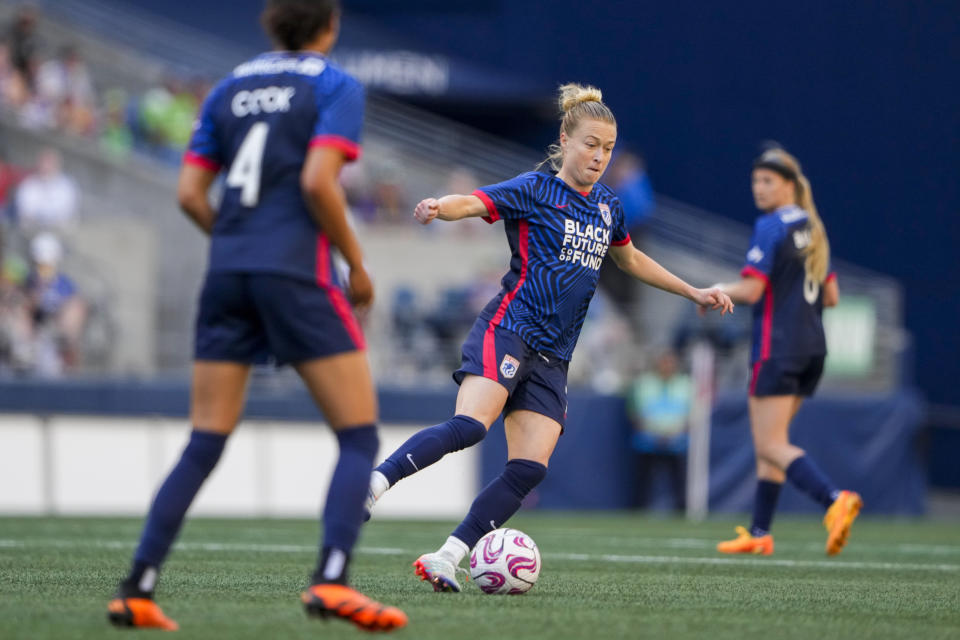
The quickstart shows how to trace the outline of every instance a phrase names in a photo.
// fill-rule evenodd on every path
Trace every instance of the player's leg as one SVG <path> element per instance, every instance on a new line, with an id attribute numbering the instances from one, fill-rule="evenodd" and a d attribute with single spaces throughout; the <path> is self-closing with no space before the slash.
<path id="1" fill-rule="evenodd" d="M 826 545 L 827 555 L 834 555 L 842 551 L 847 542 L 852 525 L 863 505 L 862 497 L 855 491 L 833 489 L 831 481 L 822 473 L 820 483 L 831 483 L 829 494 L 831 501 L 824 516 L 823 523 L 828 533 Z M 815 356 L 808 359 L 799 367 L 797 397 L 792 416 L 799 410 L 805 397 L 811 397 L 815 391 L 823 372 L 825 356 Z M 801 474 L 814 475 L 819 471 L 807 455 L 795 461 L 786 473 L 793 483 Z"/>
<path id="2" fill-rule="evenodd" d="M 749 400 L 752 419 L 751 427 L 758 458 L 770 465 L 783 471 L 787 480 L 827 509 L 839 493 L 833 484 L 807 455 L 804 450 L 789 443 L 789 428 L 792 417 L 799 407 L 798 396 L 775 396 L 753 397 Z"/>
<path id="3" fill-rule="evenodd" d="M 421 556 L 414 564 L 417 575 L 431 583 L 436 591 L 453 592 L 461 591 L 456 572 L 459 564 L 483 535 L 501 526 L 520 508 L 522 501 L 545 477 L 548 462 L 563 428 L 557 421 L 532 411 L 518 410 L 508 414 L 504 421 L 508 447 L 508 460 L 502 473 L 482 489 L 472 504 L 467 515 L 437 552 Z"/>
<path id="4" fill-rule="evenodd" d="M 453 533 L 453 537 L 465 543 L 464 554 L 486 533 L 503 525 L 520 507 L 523 500 L 545 477 L 548 463 L 562 430 L 561 426 L 556 420 L 530 410 L 517 410 L 511 412 L 504 420 L 508 451 L 508 459 L 503 472 L 482 490 L 473 503 L 466 517 Z"/>
<path id="5" fill-rule="evenodd" d="M 323 513 L 323 540 L 317 565 L 308 588 L 301 597 L 309 614 L 322 617 L 331 616 L 342 617 L 368 630 L 388 630 L 405 626 L 408 617 L 398 609 L 381 605 L 347 586 L 349 561 L 363 520 L 363 503 L 373 463 L 379 443 L 375 425 L 377 410 L 375 391 L 365 351 L 354 350 L 300 363 L 294 366 L 335 433 L 339 446 L 339 456 L 330 484 Z"/>
<path id="6" fill-rule="evenodd" d="M 749 529 L 740 526 L 736 527 L 737 537 L 717 544 L 718 551 L 725 553 L 746 553 L 768 555 L 774 552 L 774 541 L 770 532 L 778 498 L 785 478 L 783 470 L 759 458 L 756 460 L 757 480 L 753 508 L 752 520 Z"/>
<path id="7" fill-rule="evenodd" d="M 772 463 L 758 454 L 756 460 L 757 483 L 754 502 L 753 516 L 750 528 L 750 534 L 756 538 L 764 538 L 769 537 L 769 545 L 765 540 L 761 542 L 761 546 L 771 554 L 773 550 L 773 544 L 771 534 L 773 518 L 783 483 L 786 478 L 784 471 L 779 465 Z M 755 424 L 763 418 L 757 414 L 757 404 L 751 396 L 748 403 L 751 425 Z M 757 439 L 756 431 L 751 426 L 754 439 L 754 451 L 760 451 L 762 445 Z M 796 411 L 796 406 L 792 406 L 787 425 Z"/>
<path id="8" fill-rule="evenodd" d="M 230 362 L 199 361 L 194 364 L 190 415 L 193 428 L 188 443 L 179 460 L 160 487 L 150 508 L 130 572 L 120 585 L 116 597 L 108 605 L 109 619 L 118 626 L 155 627 L 171 630 L 177 627 L 176 623 L 165 617 L 152 599 L 159 571 L 182 525 L 185 514 L 206 478 L 216 465 L 223 451 L 227 438 L 236 426 L 243 408 L 250 365 Z"/>
<path id="9" fill-rule="evenodd" d="M 445 455 L 471 446 L 481 441 L 491 425 L 501 413 L 509 395 L 530 368 L 528 357 L 531 352 L 518 335 L 491 325 L 488 321 L 477 319 L 462 346 L 462 365 L 454 374 L 454 380 L 461 385 L 454 417 L 444 423 L 422 430 L 410 438 L 371 473 L 370 486 L 366 502 L 367 516 L 375 503 L 385 491 L 402 479 L 436 462 Z"/>
<path id="10" fill-rule="evenodd" d="M 508 391 L 499 383 L 477 375 L 468 374 L 463 378 L 457 397 L 455 415 L 448 421 L 422 430 L 412 436 L 378 466 L 371 477 L 371 501 L 375 501 L 390 487 L 399 481 L 433 464 L 449 453 L 459 451 L 480 442 L 485 436 L 487 431 L 500 414 L 507 399 Z"/>
<path id="11" fill-rule="evenodd" d="M 785 477 L 782 465 L 803 454 L 801 450 L 789 444 L 787 436 L 790 421 L 797 408 L 794 395 L 787 394 L 781 385 L 793 383 L 793 379 L 783 380 L 778 361 L 768 360 L 755 369 L 748 404 L 749 415 L 756 460 L 757 484 L 755 490 L 752 521 L 749 528 L 737 527 L 737 537 L 717 544 L 717 550 L 723 553 L 746 553 L 768 555 L 773 554 L 774 542 L 770 533 L 775 509 Z M 788 386 L 787 391 L 794 389 Z"/>
<path id="12" fill-rule="evenodd" d="M 862 505 L 859 495 L 851 491 L 841 491 L 803 450 L 789 443 L 788 435 L 790 423 L 802 404 L 802 396 L 769 396 L 750 399 L 753 406 L 750 412 L 756 417 L 752 427 L 758 454 L 765 462 L 783 471 L 786 478 L 792 484 L 818 502 L 826 511 L 824 524 L 828 531 L 827 552 L 831 555 L 838 553 L 846 543 L 850 528 Z"/>
<path id="13" fill-rule="evenodd" d="M 758 483 L 755 495 L 753 518 L 750 529 L 752 535 L 758 537 L 766 536 L 771 530 L 773 517 L 782 486 L 786 479 L 786 475 L 782 467 L 770 462 L 758 455 L 756 461 Z M 792 398 L 787 425 L 787 430 L 802 403 L 803 398 L 798 396 L 787 396 Z M 748 405 L 750 416 L 751 426 L 763 418 L 757 415 L 758 403 L 749 401 Z M 755 452 L 761 447 L 753 433 Z M 792 386 L 787 390 L 794 391 Z M 770 546 L 772 552 L 772 542 Z"/>

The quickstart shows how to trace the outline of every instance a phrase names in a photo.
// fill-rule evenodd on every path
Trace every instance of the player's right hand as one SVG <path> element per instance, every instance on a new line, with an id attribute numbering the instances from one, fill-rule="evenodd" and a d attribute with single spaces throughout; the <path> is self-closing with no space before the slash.
<path id="1" fill-rule="evenodd" d="M 417 221 L 424 225 L 429 224 L 439 213 L 439 200 L 435 198 L 428 198 L 419 202 L 415 208 L 414 215 Z"/>
<path id="2" fill-rule="evenodd" d="M 734 305 L 728 294 L 723 291 L 720 287 L 716 286 L 708 288 L 695 290 L 694 295 L 694 301 L 698 306 L 698 311 L 702 317 L 709 310 L 720 310 L 722 315 L 729 313 L 733 313 Z"/>
<path id="3" fill-rule="evenodd" d="M 371 305 L 374 295 L 374 289 L 372 281 L 366 271 L 362 266 L 351 268 L 349 276 L 348 295 L 350 301 L 356 310 L 361 312 Z"/>

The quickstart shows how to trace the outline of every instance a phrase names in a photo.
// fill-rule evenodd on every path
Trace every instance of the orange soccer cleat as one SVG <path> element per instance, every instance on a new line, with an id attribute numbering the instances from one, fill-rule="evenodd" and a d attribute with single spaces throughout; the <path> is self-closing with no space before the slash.
<path id="1" fill-rule="evenodd" d="M 826 551 L 827 555 L 837 555 L 846 544 L 852 524 L 863 505 L 862 499 L 858 493 L 850 491 L 841 491 L 827 511 L 823 521 L 824 525 L 828 532 Z"/>
<path id="2" fill-rule="evenodd" d="M 154 628 L 169 631 L 176 631 L 180 628 L 177 623 L 165 615 L 160 608 L 151 598 L 128 598 L 116 597 L 108 603 L 108 619 L 114 625 L 120 627 Z"/>
<path id="3" fill-rule="evenodd" d="M 738 525 L 735 529 L 738 535 L 735 539 L 718 543 L 717 550 L 722 553 L 732 554 L 739 553 L 747 553 L 761 555 L 769 555 L 773 554 L 774 548 L 774 542 L 771 534 L 758 537 L 754 537 L 747 529 Z"/>
<path id="4" fill-rule="evenodd" d="M 409 618 L 399 609 L 381 604 L 344 585 L 336 584 L 317 584 L 311 586 L 300 595 L 308 615 L 321 618 L 337 617 L 351 622 L 363 629 L 370 631 L 388 631 L 406 626 Z"/>

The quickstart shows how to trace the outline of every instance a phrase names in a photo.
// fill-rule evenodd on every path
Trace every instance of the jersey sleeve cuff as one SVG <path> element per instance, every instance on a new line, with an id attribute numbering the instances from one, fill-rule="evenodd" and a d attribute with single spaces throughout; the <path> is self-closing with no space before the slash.
<path id="1" fill-rule="evenodd" d="M 832 280 L 837 280 L 837 276 L 836 272 L 830 272 L 827 276 L 825 280 L 825 282 L 829 282 Z"/>
<path id="2" fill-rule="evenodd" d="M 746 265 L 741 271 L 740 275 L 743 277 L 753 277 L 758 278 L 769 284 L 770 280 L 768 275 L 762 271 L 750 265 Z"/>
<path id="3" fill-rule="evenodd" d="M 332 147 L 338 149 L 344 154 L 345 158 L 348 162 L 352 162 L 358 159 L 361 155 L 362 150 L 358 144 L 351 140 L 342 136 L 327 134 L 314 136 L 311 140 L 309 146 L 310 148 L 321 147 Z"/>
<path id="4" fill-rule="evenodd" d="M 220 164 L 213 160 L 194 151 L 186 151 L 183 158 L 184 164 L 190 164 L 214 172 L 218 172 L 221 168 Z"/>
<path id="5" fill-rule="evenodd" d="M 611 243 L 612 246 L 624 246 L 631 243 L 631 238 L 628 232 L 625 238 L 620 240 L 616 240 Z"/>
<path id="6" fill-rule="evenodd" d="M 490 225 L 501 219 L 501 217 L 495 205 L 490 197 L 486 193 L 479 189 L 477 189 L 471 194 L 477 197 L 482 201 L 488 212 L 488 215 L 481 218 Z"/>

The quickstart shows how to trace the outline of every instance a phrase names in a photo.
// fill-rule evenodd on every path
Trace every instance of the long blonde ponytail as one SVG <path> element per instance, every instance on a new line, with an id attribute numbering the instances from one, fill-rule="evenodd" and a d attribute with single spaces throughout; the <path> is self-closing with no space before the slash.
<path id="1" fill-rule="evenodd" d="M 809 180 L 803 173 L 801 165 L 796 158 L 781 148 L 772 148 L 763 153 L 754 166 L 765 167 L 775 170 L 786 178 L 794 182 L 796 205 L 808 213 L 811 241 L 805 249 L 805 270 L 808 277 L 815 282 L 823 284 L 828 274 L 830 259 L 830 247 L 824 224 L 815 205 Z"/>
<path id="2" fill-rule="evenodd" d="M 827 278 L 830 260 L 830 247 L 825 228 L 814 202 L 809 181 L 802 173 L 798 171 L 797 190 L 797 205 L 808 213 L 811 236 L 811 241 L 806 250 L 805 269 L 807 276 L 815 282 L 823 283 Z"/>
<path id="3" fill-rule="evenodd" d="M 612 112 L 602 100 L 602 92 L 596 87 L 574 83 L 569 83 L 559 87 L 559 94 L 558 103 L 561 114 L 561 123 L 560 132 L 570 136 L 583 119 L 587 119 L 603 121 L 616 125 L 616 121 Z M 548 164 L 556 173 L 561 169 L 563 158 L 562 146 L 558 142 L 548 146 L 548 157 L 538 165 L 538 169 Z"/>

